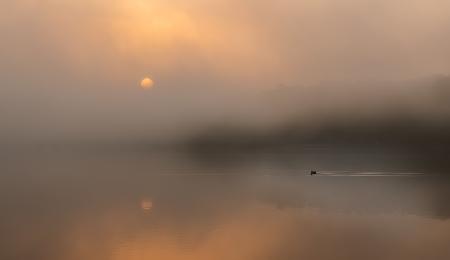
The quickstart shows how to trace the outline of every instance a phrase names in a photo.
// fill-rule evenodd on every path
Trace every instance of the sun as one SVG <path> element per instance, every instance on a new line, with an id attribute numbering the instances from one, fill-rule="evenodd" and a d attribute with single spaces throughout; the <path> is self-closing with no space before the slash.
<path id="1" fill-rule="evenodd" d="M 140 83 L 140 87 L 143 89 L 150 89 L 154 87 L 154 82 L 150 77 L 146 77 L 142 79 Z"/>

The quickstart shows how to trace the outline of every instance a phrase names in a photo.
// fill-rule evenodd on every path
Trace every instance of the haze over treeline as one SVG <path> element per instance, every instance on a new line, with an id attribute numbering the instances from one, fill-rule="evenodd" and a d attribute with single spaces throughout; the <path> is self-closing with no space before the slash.
<path id="1" fill-rule="evenodd" d="M 0 139 L 4 142 L 52 141 L 129 142 L 141 141 L 148 143 L 191 140 L 195 143 L 219 143 L 234 140 L 264 144 L 322 142 L 370 140 L 391 142 L 403 138 L 402 144 L 411 139 L 447 143 L 450 118 L 450 58 L 450 3 L 445 0 L 418 1 L 386 0 L 377 1 L 333 0 L 281 1 L 164 1 L 126 0 L 111 1 L 99 0 L 57 1 L 19 0 L 2 2 L 0 10 L 0 33 L 2 40 L 0 47 Z M 139 88 L 139 81 L 148 75 L 155 81 L 155 87 L 149 91 Z"/>

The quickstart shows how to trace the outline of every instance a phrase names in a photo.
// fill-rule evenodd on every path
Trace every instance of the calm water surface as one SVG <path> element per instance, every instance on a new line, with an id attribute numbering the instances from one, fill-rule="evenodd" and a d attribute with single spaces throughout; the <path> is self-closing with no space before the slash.
<path id="1" fill-rule="evenodd" d="M 403 155 L 389 156 L 377 154 L 351 154 L 344 157 L 323 153 L 318 158 L 314 153 L 302 154 L 230 155 L 193 156 L 144 153 L 90 155 L 83 154 L 38 153 L 3 156 L 0 181 L 0 259 L 80 260 L 202 259 L 246 260 L 259 259 L 450 259 L 450 182 L 443 171 L 437 171 Z M 308 176 L 310 169 L 318 169 L 324 175 Z M 382 173 L 381 176 L 366 176 L 357 173 Z M 416 175 L 398 173 L 422 173 Z"/>

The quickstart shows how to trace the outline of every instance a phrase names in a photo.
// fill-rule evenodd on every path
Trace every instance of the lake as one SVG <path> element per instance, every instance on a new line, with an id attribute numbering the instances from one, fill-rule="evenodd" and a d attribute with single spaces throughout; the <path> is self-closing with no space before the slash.
<path id="1" fill-rule="evenodd" d="M 0 259 L 78 260 L 83 259 L 104 260 L 183 259 L 207 260 L 216 259 L 232 260 L 291 259 L 450 259 L 450 180 L 444 167 L 434 167 L 415 155 L 401 153 L 336 151 L 318 148 L 299 152 L 246 154 L 193 154 L 158 152 L 18 152 L 3 154 L 0 178 Z M 309 175 L 310 170 L 317 170 L 320 174 L 313 176 Z"/>

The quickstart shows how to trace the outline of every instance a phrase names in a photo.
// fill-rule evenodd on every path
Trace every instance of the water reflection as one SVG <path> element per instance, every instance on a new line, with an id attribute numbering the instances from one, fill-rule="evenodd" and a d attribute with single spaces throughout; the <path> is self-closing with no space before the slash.
<path id="1" fill-rule="evenodd" d="M 152 200 L 148 199 L 143 199 L 141 202 L 141 209 L 146 212 L 150 212 L 151 211 L 153 207 L 153 203 Z"/>
<path id="2" fill-rule="evenodd" d="M 207 164 L 184 157 L 145 155 L 89 158 L 70 157 L 23 159 L 14 162 L 1 174 L 0 259 L 37 259 L 56 260 L 89 259 L 132 259 L 234 259 L 238 260 L 267 259 L 450 259 L 450 205 L 450 182 L 447 177 L 438 175 L 400 176 L 371 178 L 347 176 L 336 178 L 325 176 L 308 176 L 305 164 L 292 163 L 287 167 L 277 159 L 272 161 L 267 158 L 233 164 Z"/>

